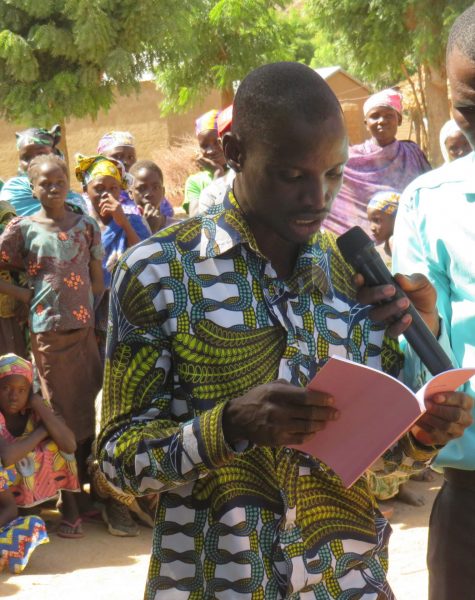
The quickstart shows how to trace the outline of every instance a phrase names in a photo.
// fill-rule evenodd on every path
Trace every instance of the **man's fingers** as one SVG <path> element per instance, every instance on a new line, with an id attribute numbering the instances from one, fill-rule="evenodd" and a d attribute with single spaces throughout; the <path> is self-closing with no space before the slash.
<path id="1" fill-rule="evenodd" d="M 434 404 L 440 406 L 452 406 L 461 408 L 469 412 L 473 407 L 473 401 L 472 397 L 465 393 L 459 392 L 451 392 L 453 393 L 437 394 L 429 400 Z"/>

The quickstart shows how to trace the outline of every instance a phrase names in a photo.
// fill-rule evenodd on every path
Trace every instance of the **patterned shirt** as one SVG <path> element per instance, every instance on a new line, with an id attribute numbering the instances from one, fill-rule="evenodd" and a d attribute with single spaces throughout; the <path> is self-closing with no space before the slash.
<path id="1" fill-rule="evenodd" d="M 52 232 L 31 217 L 17 217 L 11 220 L 0 238 L 0 260 L 19 270 L 26 271 L 28 285 L 34 291 L 30 307 L 30 328 L 35 333 L 53 330 L 69 330 L 94 326 L 93 299 L 89 270 L 91 259 L 101 260 L 103 254 L 99 228 L 90 216 L 80 215 L 68 231 Z"/>
<path id="2" fill-rule="evenodd" d="M 338 252 L 333 234 L 319 232 L 300 252 L 291 278 L 280 280 L 268 260 L 261 254 L 232 193 L 209 213 L 167 228 L 131 249 L 118 264 L 112 290 L 101 433 L 98 440 L 100 466 L 112 484 L 133 495 L 160 493 L 146 598 L 245 599 L 393 599 L 386 579 L 389 526 L 377 509 L 364 476 L 348 490 L 323 463 L 300 452 L 283 447 L 257 447 L 243 443 L 234 449 L 224 440 L 221 414 L 226 401 L 242 395 L 252 387 L 281 378 L 303 387 L 332 354 L 340 355 L 398 375 L 402 358 L 396 343 L 384 337 L 384 329 L 367 318 L 367 307 L 357 304 L 351 271 Z M 433 449 L 421 447 L 407 434 L 383 456 L 388 471 L 420 469 L 434 455 Z"/>

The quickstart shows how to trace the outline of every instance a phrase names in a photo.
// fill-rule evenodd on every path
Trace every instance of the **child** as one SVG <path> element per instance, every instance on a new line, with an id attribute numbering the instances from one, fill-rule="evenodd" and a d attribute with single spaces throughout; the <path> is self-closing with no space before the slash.
<path id="1" fill-rule="evenodd" d="M 76 456 L 81 486 L 86 480 L 86 459 L 89 454 L 95 427 L 94 400 L 102 384 L 102 369 L 94 330 L 93 295 L 100 296 L 103 291 L 101 260 L 102 254 L 99 229 L 92 218 L 66 210 L 65 202 L 69 181 L 68 170 L 64 161 L 55 155 L 49 154 L 36 157 L 29 165 L 28 172 L 34 195 L 40 202 L 42 208 L 34 215 L 11 220 L 0 240 L 0 254 L 6 268 L 26 271 L 29 286 L 33 292 L 29 314 L 32 349 L 40 380 L 43 395 L 63 418 L 74 434 L 77 442 Z M 72 519 L 64 518 L 60 526 L 61 535 L 70 537 L 83 535 L 80 517 Z M 62 500 L 75 505 L 76 498 L 65 493 Z M 74 506 L 70 513 L 75 515 L 78 508 Z"/>
<path id="2" fill-rule="evenodd" d="M 16 530 L 31 537 L 31 551 L 39 543 L 47 540 L 44 523 L 38 517 L 16 518 L 18 513 L 17 507 L 33 507 L 55 497 L 61 489 L 63 496 L 63 518 L 69 521 L 77 518 L 74 503 L 68 502 L 67 495 L 72 496 L 71 492 L 80 491 L 74 454 L 76 443 L 72 432 L 38 394 L 32 394 L 33 367 L 30 362 L 13 354 L 8 354 L 0 357 L 0 463 L 4 466 L 0 470 L 0 547 L 15 569 L 22 570 L 28 558 L 28 552 L 23 557 Z M 57 534 L 62 535 L 61 529 Z"/>
<path id="3" fill-rule="evenodd" d="M 400 195 L 400 194 L 393 190 L 379 192 L 373 195 L 370 200 L 367 207 L 367 213 L 371 232 L 377 246 L 377 249 L 389 269 L 391 267 L 392 247 L 391 238 L 393 234 L 395 221 Z"/>
<path id="4" fill-rule="evenodd" d="M 153 161 L 145 160 L 140 160 L 133 165 L 129 171 L 130 175 L 129 190 L 130 195 L 146 220 L 152 233 L 154 233 L 178 221 L 166 215 L 161 212 L 161 203 L 164 196 L 165 190 L 163 183 L 163 174 L 160 168 Z"/>

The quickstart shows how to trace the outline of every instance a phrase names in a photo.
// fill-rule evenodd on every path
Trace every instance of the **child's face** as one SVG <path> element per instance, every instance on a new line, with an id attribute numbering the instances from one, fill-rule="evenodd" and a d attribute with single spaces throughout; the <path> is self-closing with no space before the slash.
<path id="1" fill-rule="evenodd" d="M 129 171 L 131 167 L 137 160 L 135 148 L 131 146 L 118 146 L 105 153 L 105 155 L 110 158 L 113 158 L 119 161 L 124 165 L 126 172 L 130 172 Z"/>
<path id="2" fill-rule="evenodd" d="M 449 157 L 450 161 L 456 160 L 458 158 L 465 156 L 471 152 L 471 148 L 469 143 L 462 131 L 459 131 L 450 136 L 446 139 L 445 144 Z"/>
<path id="3" fill-rule="evenodd" d="M 116 200 L 120 201 L 121 186 L 115 178 L 109 175 L 105 175 L 94 179 L 87 184 L 86 190 L 90 200 L 96 211 L 99 212 L 99 204 L 101 200 L 107 198 L 109 194 Z"/>
<path id="4" fill-rule="evenodd" d="M 5 415 L 14 415 L 24 410 L 28 402 L 31 387 L 27 379 L 21 375 L 11 375 L 0 379 L 0 411 Z"/>
<path id="5" fill-rule="evenodd" d="M 157 172 L 142 167 L 134 176 L 134 181 L 130 188 L 130 193 L 135 203 L 139 206 L 143 207 L 147 204 L 149 204 L 155 208 L 158 208 L 164 196 L 164 186 L 161 178 Z"/>
<path id="6" fill-rule="evenodd" d="M 55 208 L 64 205 L 69 188 L 69 180 L 67 176 L 61 168 L 55 164 L 46 162 L 33 171 L 31 183 L 33 191 L 33 195 L 37 198 L 44 208 Z"/>
<path id="7" fill-rule="evenodd" d="M 387 241 L 393 234 L 395 218 L 394 214 L 390 215 L 378 209 L 368 208 L 367 211 L 370 228 L 372 235 L 377 245 L 381 244 Z"/>
<path id="8" fill-rule="evenodd" d="M 384 146 L 390 144 L 395 140 L 398 127 L 401 123 L 402 118 L 394 109 L 387 107 L 375 107 L 367 113 L 365 120 L 367 128 L 372 137 L 377 141 L 380 146 Z"/>

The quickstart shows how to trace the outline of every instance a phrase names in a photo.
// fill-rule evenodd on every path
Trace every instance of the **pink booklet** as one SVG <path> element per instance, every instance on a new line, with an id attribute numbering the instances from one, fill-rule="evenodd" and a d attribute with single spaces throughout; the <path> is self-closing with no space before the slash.
<path id="1" fill-rule="evenodd" d="M 329 393 L 335 398 L 335 408 L 339 408 L 340 416 L 337 421 L 328 422 L 324 430 L 317 432 L 313 438 L 301 445 L 292 447 L 315 457 L 330 467 L 341 479 L 344 485 L 348 488 L 392 445 L 406 432 L 425 411 L 424 400 L 439 392 L 454 391 L 475 375 L 475 369 L 464 368 L 447 371 L 434 377 L 415 394 L 406 385 L 389 375 L 373 368 L 353 362 L 334 355 L 309 383 L 307 388 Z"/>

